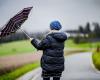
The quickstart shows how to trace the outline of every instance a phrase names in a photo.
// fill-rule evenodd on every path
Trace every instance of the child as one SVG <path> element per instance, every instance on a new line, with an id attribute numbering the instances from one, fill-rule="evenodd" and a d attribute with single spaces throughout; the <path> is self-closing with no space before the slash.
<path id="1" fill-rule="evenodd" d="M 59 21 L 53 21 L 52 23 L 51 21 L 50 28 L 51 29 L 50 33 L 40 42 L 39 43 L 37 39 L 32 39 L 31 42 L 33 46 L 39 50 L 43 50 L 43 54 L 41 58 L 41 62 L 42 74 L 43 80 L 50 80 L 50 77 L 53 77 L 53 80 L 60 80 L 60 78 L 62 74 L 62 73 L 64 70 L 64 50 L 63 52 L 64 48 L 64 43 L 67 38 L 67 35 L 64 33 L 59 31 L 62 27 Z"/>

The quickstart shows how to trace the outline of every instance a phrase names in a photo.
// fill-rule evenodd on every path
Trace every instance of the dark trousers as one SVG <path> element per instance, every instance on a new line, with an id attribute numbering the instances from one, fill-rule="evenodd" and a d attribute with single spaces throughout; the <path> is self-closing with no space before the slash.
<path id="1" fill-rule="evenodd" d="M 60 77 L 53 77 L 53 80 L 60 80 Z M 50 80 L 50 76 L 49 78 L 43 78 L 43 80 Z"/>

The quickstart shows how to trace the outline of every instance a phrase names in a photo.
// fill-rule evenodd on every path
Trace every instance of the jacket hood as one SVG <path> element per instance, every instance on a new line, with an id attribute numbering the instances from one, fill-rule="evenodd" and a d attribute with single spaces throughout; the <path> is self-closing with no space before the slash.
<path id="1" fill-rule="evenodd" d="M 67 39 L 67 35 L 66 34 L 62 32 L 57 32 L 59 33 L 51 33 L 52 37 L 58 41 L 62 42 L 66 40 Z"/>

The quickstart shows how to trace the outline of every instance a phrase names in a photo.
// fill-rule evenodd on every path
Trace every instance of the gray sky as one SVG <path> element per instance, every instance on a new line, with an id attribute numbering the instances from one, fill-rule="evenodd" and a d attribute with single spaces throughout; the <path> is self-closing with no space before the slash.
<path id="1" fill-rule="evenodd" d="M 85 26 L 86 22 L 94 22 L 92 21 L 99 22 L 100 24 L 100 0 L 0 0 L 0 27 L 1 27 L 5 24 L 6 24 L 8 20 L 21 10 L 25 7 L 28 7 L 33 6 L 33 8 L 31 12 L 27 21 L 25 21 L 25 22 L 22 26 L 23 29 L 30 31 L 42 31 L 47 29 L 48 31 L 49 27 L 49 23 L 54 20 L 59 20 L 61 23 L 63 27 L 63 30 L 68 29 L 76 29 L 79 27 L 77 26 L 83 24 L 81 25 Z"/>

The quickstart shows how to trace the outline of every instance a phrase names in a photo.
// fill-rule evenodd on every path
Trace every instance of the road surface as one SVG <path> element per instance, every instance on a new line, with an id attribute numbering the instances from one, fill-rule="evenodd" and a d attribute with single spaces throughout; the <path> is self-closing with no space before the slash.
<path id="1" fill-rule="evenodd" d="M 64 71 L 62 76 L 61 79 L 62 80 L 100 80 L 100 73 L 98 72 L 93 68 L 92 61 L 91 57 L 92 53 L 88 52 L 84 53 L 83 53 L 72 55 L 68 55 L 70 56 L 65 57 L 65 71 Z M 42 80 L 41 75 L 41 69 L 39 68 L 35 75 L 29 80 Z"/>

